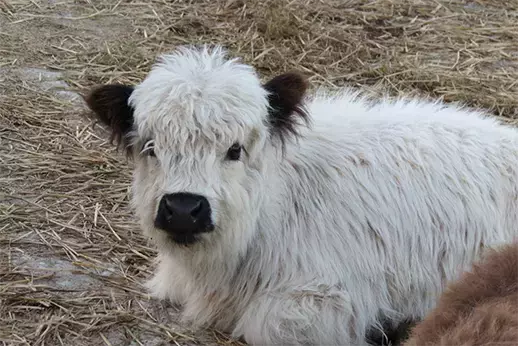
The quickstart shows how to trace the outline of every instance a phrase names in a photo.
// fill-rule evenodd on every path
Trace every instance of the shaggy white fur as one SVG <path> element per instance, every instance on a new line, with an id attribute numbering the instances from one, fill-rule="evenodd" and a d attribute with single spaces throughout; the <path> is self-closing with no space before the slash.
<path id="1" fill-rule="evenodd" d="M 155 296 L 183 304 L 185 320 L 199 325 L 212 324 L 255 345 L 273 344 L 366 345 L 365 333 L 383 319 L 397 323 L 404 318 L 422 319 L 433 307 L 445 284 L 471 265 L 485 247 L 507 242 L 518 234 L 518 132 L 476 112 L 451 105 L 406 99 L 370 101 L 350 89 L 331 94 L 322 90 L 302 101 L 313 122 L 311 127 L 299 127 L 300 138 L 286 141 L 285 150 L 272 138 L 267 93 L 253 69 L 235 60 L 227 60 L 223 48 L 183 48 L 162 57 L 147 77 L 131 94 L 130 103 L 134 110 L 134 129 L 126 135 L 131 138 L 136 166 L 133 185 L 133 205 L 145 233 L 157 242 L 159 254 L 157 271 L 148 286 Z M 183 246 L 173 243 L 164 231 L 156 229 L 153 224 L 161 196 L 175 192 L 190 192 L 205 196 L 210 203 L 216 231 L 203 234 L 195 244 Z M 237 141 L 247 150 L 239 161 L 225 161 L 226 151 Z M 152 147 L 156 156 L 143 155 Z"/>

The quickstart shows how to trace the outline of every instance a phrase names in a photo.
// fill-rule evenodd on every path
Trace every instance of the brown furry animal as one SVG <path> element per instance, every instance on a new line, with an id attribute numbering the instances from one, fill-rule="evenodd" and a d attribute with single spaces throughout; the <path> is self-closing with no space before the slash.
<path id="1" fill-rule="evenodd" d="M 488 256 L 482 261 L 474 266 L 472 271 L 467 273 L 458 281 L 450 284 L 440 299 L 436 308 L 419 324 L 412 331 L 410 337 L 403 345 L 408 346 L 422 346 L 431 345 L 454 346 L 475 346 L 479 345 L 490 346 L 518 345 L 518 242 L 495 250 L 490 250 Z"/>

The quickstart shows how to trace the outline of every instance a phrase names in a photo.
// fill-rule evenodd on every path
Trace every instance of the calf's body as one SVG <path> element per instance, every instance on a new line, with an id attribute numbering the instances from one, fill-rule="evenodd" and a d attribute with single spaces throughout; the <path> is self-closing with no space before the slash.
<path id="1" fill-rule="evenodd" d="M 262 85 L 252 70 L 232 60 L 225 60 L 222 50 L 189 49 L 164 57 L 142 84 L 136 87 L 129 98 L 130 109 L 121 111 L 116 102 L 105 102 L 117 87 L 100 87 L 87 100 L 98 116 L 123 138 L 136 163 L 132 202 L 144 232 L 156 241 L 159 251 L 156 273 L 147 285 L 155 296 L 182 304 L 185 319 L 199 325 L 211 324 L 253 344 L 365 345 L 367 332 L 384 321 L 420 320 L 432 309 L 446 282 L 455 278 L 475 260 L 486 247 L 509 241 L 517 235 L 518 179 L 518 132 L 478 113 L 438 103 L 410 100 L 382 100 L 373 102 L 350 90 L 304 96 L 305 84 L 298 75 L 286 74 Z M 189 227 L 189 238 L 184 237 L 187 230 L 154 222 L 162 195 L 175 192 L 187 192 L 202 196 L 210 202 L 213 225 L 209 228 Z M 153 142 L 153 156 L 142 157 L 150 138 Z M 129 118 L 130 127 L 121 129 L 117 117 Z M 307 128 L 296 121 L 309 117 L 311 124 Z M 239 159 L 235 160 L 237 144 L 244 148 Z M 124 99 L 124 88 L 115 99 Z M 178 239 L 189 239 L 189 243 L 178 244 Z"/>

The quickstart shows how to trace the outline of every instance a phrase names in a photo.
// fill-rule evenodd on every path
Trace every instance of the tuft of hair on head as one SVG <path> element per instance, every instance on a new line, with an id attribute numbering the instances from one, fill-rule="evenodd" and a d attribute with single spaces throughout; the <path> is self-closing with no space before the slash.
<path id="1" fill-rule="evenodd" d="M 289 72 L 272 78 L 262 86 L 268 93 L 269 112 L 268 119 L 271 129 L 272 135 L 276 136 L 281 140 L 283 147 L 287 138 L 291 136 L 299 136 L 297 129 L 301 120 L 308 126 L 310 121 L 309 116 L 302 104 L 308 85 L 307 81 L 304 76 L 296 72 Z"/>
<path id="2" fill-rule="evenodd" d="M 134 117 L 133 116 L 133 109 L 129 103 L 129 98 L 134 90 L 133 86 L 109 84 L 100 86 L 95 88 L 84 98 L 88 106 L 94 113 L 98 121 L 109 127 L 111 131 L 110 143 L 116 142 L 117 148 L 123 145 L 127 155 L 131 150 L 131 145 L 128 136 L 133 126 Z"/>

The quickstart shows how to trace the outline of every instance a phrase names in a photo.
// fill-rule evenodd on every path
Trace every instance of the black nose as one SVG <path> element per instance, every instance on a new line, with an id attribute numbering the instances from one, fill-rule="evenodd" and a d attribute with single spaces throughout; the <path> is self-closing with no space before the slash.
<path id="1" fill-rule="evenodd" d="M 160 202 L 155 222 L 156 226 L 174 235 L 188 237 L 198 233 L 211 230 L 211 211 L 209 202 L 204 196 L 188 193 L 175 193 L 164 195 Z"/>

